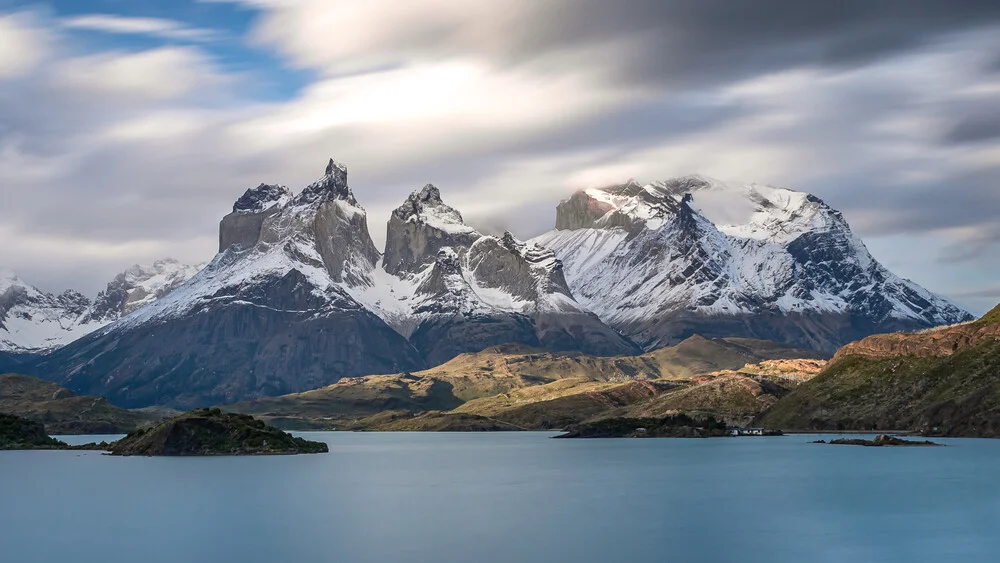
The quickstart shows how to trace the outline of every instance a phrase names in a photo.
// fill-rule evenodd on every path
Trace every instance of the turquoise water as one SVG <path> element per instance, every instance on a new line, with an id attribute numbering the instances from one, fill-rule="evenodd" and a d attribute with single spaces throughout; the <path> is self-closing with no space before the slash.
<path id="1" fill-rule="evenodd" d="M 699 440 L 551 440 L 539 433 L 424 434 L 407 433 L 309 433 L 309 438 L 327 440 L 332 451 L 325 455 L 266 457 L 167 458 L 114 458 L 95 452 L 0 452 L 0 560 L 15 562 L 416 562 L 881 562 L 997 561 L 1000 553 L 1000 440 L 945 440 L 947 448 L 870 448 L 808 444 L 809 436 Z"/>

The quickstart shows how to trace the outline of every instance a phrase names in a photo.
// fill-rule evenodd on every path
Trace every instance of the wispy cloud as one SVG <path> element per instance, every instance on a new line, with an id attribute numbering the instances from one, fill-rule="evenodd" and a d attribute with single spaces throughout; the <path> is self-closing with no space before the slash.
<path id="1" fill-rule="evenodd" d="M 198 42 L 208 41 L 218 38 L 219 32 L 213 29 L 193 27 L 176 20 L 160 18 L 151 18 L 129 17 L 107 14 L 89 14 L 64 18 L 59 21 L 64 28 L 94 31 L 107 33 L 148 35 L 165 39 Z"/>

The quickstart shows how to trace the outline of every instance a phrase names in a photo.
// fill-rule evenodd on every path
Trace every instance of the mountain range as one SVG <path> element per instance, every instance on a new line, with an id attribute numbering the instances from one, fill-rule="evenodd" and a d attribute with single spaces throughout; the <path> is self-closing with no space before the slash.
<path id="1" fill-rule="evenodd" d="M 58 295 L 44 292 L 25 282 L 12 272 L 0 271 L 0 351 L 9 357 L 46 352 L 64 345 L 149 304 L 181 285 L 201 269 L 202 265 L 184 265 L 173 259 L 168 258 L 154 262 L 151 266 L 135 265 L 117 275 L 93 300 L 74 290 L 68 290 Z"/>
<path id="2" fill-rule="evenodd" d="M 105 396 L 123 407 L 162 405 L 189 407 L 233 402 L 318 388 L 346 377 L 415 371 L 438 365 L 458 355 L 508 343 L 601 356 L 627 356 L 677 343 L 693 335 L 765 338 L 830 352 L 853 339 L 886 330 L 908 330 L 968 320 L 969 314 L 879 265 L 839 213 L 809 194 L 751 184 L 735 186 L 694 176 L 642 186 L 636 183 L 581 191 L 559 205 L 555 230 L 528 241 L 482 233 L 468 225 L 432 184 L 415 191 L 389 217 L 385 249 L 380 253 L 370 237 L 366 214 L 347 182 L 347 167 L 330 160 L 322 177 L 296 194 L 281 185 L 262 184 L 245 192 L 219 224 L 219 254 L 188 281 L 156 294 L 131 313 L 124 308 L 143 299 L 115 298 L 116 308 L 97 308 L 96 301 L 73 309 L 79 333 L 93 331 L 29 364 L 32 372 L 83 394 Z"/>

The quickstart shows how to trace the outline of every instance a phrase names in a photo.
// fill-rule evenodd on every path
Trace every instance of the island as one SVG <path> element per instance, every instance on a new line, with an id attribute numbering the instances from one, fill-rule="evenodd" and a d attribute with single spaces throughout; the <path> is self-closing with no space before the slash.
<path id="1" fill-rule="evenodd" d="M 732 435 L 725 424 L 710 416 L 697 420 L 685 414 L 681 413 L 660 418 L 629 418 L 619 417 L 602 419 L 570 426 L 563 435 L 554 436 L 557 438 L 612 438 L 621 437 L 652 438 L 656 437 L 693 438 L 723 437 Z"/>
<path id="2" fill-rule="evenodd" d="M 0 413 L 0 450 L 47 449 L 59 449 L 67 446 L 64 443 L 50 437 L 42 424 L 15 415 Z"/>
<path id="3" fill-rule="evenodd" d="M 306 440 L 286 433 L 248 415 L 223 412 L 217 408 L 192 410 L 155 426 L 135 431 L 109 446 L 109 454 L 120 456 L 199 456 L 222 455 L 264 455 L 322 453 L 328 452 L 328 447 L 325 443 Z"/>
<path id="4" fill-rule="evenodd" d="M 811 443 L 839 445 L 856 445 L 870 447 L 920 446 L 941 446 L 945 445 L 926 440 L 922 441 L 906 440 L 898 437 L 885 434 L 880 434 L 871 440 L 856 438 L 845 438 L 833 439 L 828 442 L 824 440 L 816 440 Z"/>

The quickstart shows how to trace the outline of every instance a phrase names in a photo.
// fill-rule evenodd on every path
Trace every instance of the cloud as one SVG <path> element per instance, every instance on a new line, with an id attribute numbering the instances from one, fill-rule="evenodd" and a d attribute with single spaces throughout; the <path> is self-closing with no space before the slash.
<path id="1" fill-rule="evenodd" d="M 485 58 L 506 65 L 523 64 L 551 54 L 593 50 L 605 60 L 589 58 L 589 64 L 609 64 L 606 70 L 619 79 L 677 85 L 712 82 L 803 64 L 855 65 L 930 42 L 946 34 L 996 22 L 1000 15 L 1000 6 L 989 0 L 949 3 L 932 0 L 852 0 L 821 4 L 786 0 L 735 3 L 722 0 L 627 0 L 612 3 L 601 0 L 551 0 L 543 3 L 521 0 L 502 2 L 469 2 L 462 0 L 376 0 L 360 3 L 349 0 L 302 0 L 294 2 L 252 0 L 242 3 L 264 10 L 252 37 L 261 44 L 274 47 L 295 64 L 339 73 L 394 64 L 412 64 L 457 56 Z"/>
<path id="2" fill-rule="evenodd" d="M 66 29 L 93 31 L 116 34 L 131 34 L 146 35 L 171 40 L 200 42 L 215 39 L 220 35 L 217 31 L 205 28 L 192 27 L 182 22 L 170 19 L 129 17 L 109 14 L 88 14 L 64 18 L 60 20 L 61 26 Z"/>
<path id="3" fill-rule="evenodd" d="M 43 59 L 48 55 L 53 40 L 50 34 L 40 26 L 35 15 L 28 12 L 23 12 L 4 15 L 0 15 L 0 80 L 18 77 L 29 72 Z"/>
<path id="4" fill-rule="evenodd" d="M 211 62 L 200 52 L 192 48 L 168 47 L 131 53 L 127 52 L 108 52 L 60 61 L 52 73 L 55 88 L 85 95 L 92 92 L 98 95 L 120 95 L 147 100 L 175 98 L 190 93 L 195 89 L 210 88 L 222 78 L 211 70 Z"/>

